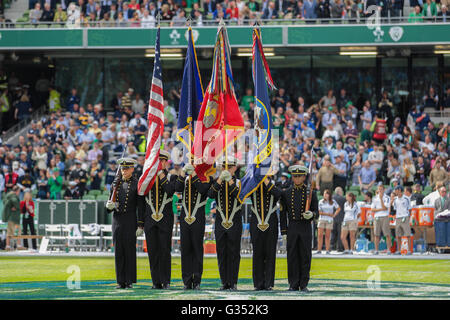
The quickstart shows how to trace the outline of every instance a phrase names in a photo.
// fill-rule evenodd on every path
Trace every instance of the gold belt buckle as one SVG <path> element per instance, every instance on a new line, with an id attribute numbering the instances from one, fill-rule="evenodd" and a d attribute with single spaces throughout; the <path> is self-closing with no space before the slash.
<path id="1" fill-rule="evenodd" d="M 231 221 L 222 221 L 222 223 L 221 223 L 224 228 L 227 229 L 231 228 L 233 226 L 233 222 Z"/>
<path id="2" fill-rule="evenodd" d="M 151 215 L 152 218 L 157 222 L 158 222 L 163 218 L 163 214 L 155 213 Z"/>
<path id="3" fill-rule="evenodd" d="M 184 219 L 186 222 L 187 223 L 190 225 L 196 220 L 196 218 L 192 216 L 186 216 Z"/>

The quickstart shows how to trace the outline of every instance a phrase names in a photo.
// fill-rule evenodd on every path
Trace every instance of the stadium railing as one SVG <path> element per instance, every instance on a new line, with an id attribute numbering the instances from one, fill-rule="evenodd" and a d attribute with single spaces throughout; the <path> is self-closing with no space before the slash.
<path id="1" fill-rule="evenodd" d="M 351 24 L 368 24 L 373 25 L 378 24 L 382 25 L 387 24 L 393 24 L 406 23 L 410 24 L 419 23 L 450 23 L 450 22 L 443 22 L 443 18 L 438 16 L 431 18 L 423 17 L 421 18 L 404 16 L 396 17 L 387 16 L 389 17 L 357 17 L 302 19 L 260 19 L 224 20 L 224 23 L 229 26 L 252 26 L 257 22 L 261 25 L 308 25 Z M 103 21 L 71 22 L 55 22 L 39 21 L 33 23 L 26 18 L 20 18 L 15 22 L 5 22 L 0 24 L 0 28 L 148 28 L 150 29 L 155 27 L 155 22 L 139 22 L 125 21 L 121 22 L 113 21 L 107 22 Z M 207 27 L 218 26 L 219 21 L 211 20 L 204 20 L 200 23 L 194 21 L 190 22 L 193 27 Z M 185 27 L 185 23 L 177 23 L 173 24 L 169 21 L 161 21 L 160 27 Z"/>

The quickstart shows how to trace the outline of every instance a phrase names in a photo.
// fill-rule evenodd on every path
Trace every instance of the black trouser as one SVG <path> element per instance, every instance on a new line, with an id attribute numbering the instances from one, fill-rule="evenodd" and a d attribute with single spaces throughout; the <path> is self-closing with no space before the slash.
<path id="1" fill-rule="evenodd" d="M 342 222 L 338 222 L 334 221 L 333 224 L 333 229 L 331 232 L 331 237 L 330 242 L 331 250 L 343 251 L 344 249 L 341 239 L 341 232 Z"/>
<path id="2" fill-rule="evenodd" d="M 276 254 L 276 250 L 278 235 L 278 223 L 271 223 L 269 228 L 263 232 L 259 229 L 257 227 L 256 223 L 252 223 L 250 226 L 251 239 L 253 251 L 253 279 L 254 287 L 260 289 L 266 289 L 274 286 L 274 285 Z"/>
<path id="3" fill-rule="evenodd" d="M 332 191 L 332 193 L 334 189 L 339 186 L 340 187 L 343 189 L 344 195 L 345 193 L 347 181 L 347 179 L 346 177 L 336 176 L 334 178 L 334 186 Z"/>
<path id="4" fill-rule="evenodd" d="M 28 235 L 27 230 L 29 226 L 31 236 L 32 235 L 36 235 L 33 216 L 29 218 L 25 219 L 24 217 L 23 222 L 23 230 L 22 234 L 24 235 Z M 36 240 L 37 239 L 31 239 L 32 241 L 32 246 L 35 251 L 37 249 Z M 29 247 L 28 244 L 29 239 L 24 239 L 24 247 L 28 248 Z"/>
<path id="5" fill-rule="evenodd" d="M 113 220 L 112 228 L 113 232 L 113 240 L 115 252 L 115 266 L 117 283 L 122 285 L 136 283 L 137 278 L 136 263 L 136 235 L 135 237 L 136 228 L 132 224 L 128 225 L 120 225 Z"/>
<path id="6" fill-rule="evenodd" d="M 169 285 L 171 277 L 171 249 L 172 229 L 162 228 L 157 224 L 156 224 L 149 228 L 145 228 L 145 234 L 147 246 L 147 250 L 149 261 L 152 281 L 154 286 L 165 285 Z M 148 217 L 146 218 L 150 219 L 152 218 Z"/>
<path id="7" fill-rule="evenodd" d="M 288 274 L 288 281 L 291 288 L 298 289 L 298 288 L 302 289 L 307 287 L 309 281 L 310 275 L 312 252 L 311 246 L 312 240 L 312 230 L 310 222 L 300 221 L 294 221 L 290 220 L 287 232 L 287 252 Z"/>
<path id="8" fill-rule="evenodd" d="M 189 225 L 185 222 L 183 217 L 180 222 L 180 231 L 181 253 L 181 259 L 182 277 L 184 285 L 191 287 L 200 284 L 203 270 L 203 241 L 205 229 L 205 222 L 195 221 L 193 224 Z"/>
<path id="9" fill-rule="evenodd" d="M 240 260 L 240 253 L 242 229 L 242 223 L 235 223 L 229 230 L 224 230 L 223 227 L 216 224 L 215 232 L 217 256 L 221 281 L 223 285 L 228 286 L 237 285 Z"/>

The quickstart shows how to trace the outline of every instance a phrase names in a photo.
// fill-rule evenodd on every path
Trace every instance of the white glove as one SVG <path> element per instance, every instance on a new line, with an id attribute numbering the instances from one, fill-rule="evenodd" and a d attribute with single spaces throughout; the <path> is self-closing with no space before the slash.
<path id="1" fill-rule="evenodd" d="M 287 235 L 282 235 L 283 241 L 285 244 L 287 241 Z"/>
<path id="2" fill-rule="evenodd" d="M 314 215 L 313 212 L 309 211 L 307 211 L 303 213 L 303 217 L 307 220 L 311 219 L 313 216 Z"/>
<path id="3" fill-rule="evenodd" d="M 223 180 L 227 182 L 231 180 L 232 178 L 232 176 L 230 172 L 225 170 L 223 171 L 222 171 L 219 177 L 222 181 Z"/>
<path id="4" fill-rule="evenodd" d="M 143 235 L 144 231 L 144 229 L 139 227 L 138 227 L 136 231 L 136 237 L 139 237 Z"/>
<path id="5" fill-rule="evenodd" d="M 111 210 L 115 209 L 115 203 L 113 201 L 109 200 L 108 200 L 106 204 L 106 208 L 109 210 Z"/>
<path id="6" fill-rule="evenodd" d="M 193 165 L 188 163 L 189 164 L 187 164 L 183 167 L 183 171 L 188 175 L 191 175 L 194 171 L 195 169 Z"/>

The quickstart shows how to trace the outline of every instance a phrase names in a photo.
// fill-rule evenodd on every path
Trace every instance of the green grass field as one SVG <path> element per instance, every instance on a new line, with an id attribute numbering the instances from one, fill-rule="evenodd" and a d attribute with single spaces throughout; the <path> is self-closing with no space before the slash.
<path id="1" fill-rule="evenodd" d="M 148 258 L 139 256 L 137 265 L 138 273 L 138 282 L 132 290 L 123 295 L 113 289 L 115 281 L 114 257 L 0 257 L 0 299 L 169 299 L 218 299 L 223 298 L 223 293 L 217 290 L 220 284 L 216 258 L 205 258 L 202 291 L 196 293 L 191 291 L 187 292 L 182 290 L 180 257 L 172 257 L 172 287 L 169 291 L 149 289 L 151 285 Z M 450 260 L 355 259 L 337 259 L 317 258 L 312 261 L 310 288 L 314 291 L 308 298 L 325 298 L 329 299 L 352 298 L 419 298 L 450 299 Z M 275 291 L 271 292 L 254 292 L 252 282 L 252 258 L 241 258 L 238 293 L 229 293 L 227 297 L 235 295 L 241 299 L 257 299 L 261 298 L 282 299 L 295 297 L 288 291 L 286 258 L 277 258 Z M 69 266 L 79 266 L 81 283 L 81 290 L 67 290 L 66 282 L 70 275 L 67 271 Z M 366 284 L 371 275 L 367 270 L 371 266 L 379 269 L 380 273 L 381 287 L 377 290 L 370 290 Z"/>

